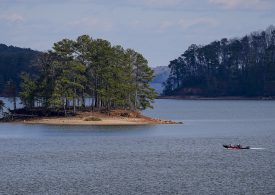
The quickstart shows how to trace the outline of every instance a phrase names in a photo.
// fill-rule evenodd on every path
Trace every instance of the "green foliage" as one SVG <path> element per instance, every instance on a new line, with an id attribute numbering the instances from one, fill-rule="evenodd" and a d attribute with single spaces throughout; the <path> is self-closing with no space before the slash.
<path id="1" fill-rule="evenodd" d="M 30 106 L 27 102 L 36 99 L 42 102 L 42 106 L 48 108 L 62 108 L 65 112 L 73 106 L 74 113 L 78 107 L 76 102 L 82 101 L 83 104 L 85 97 L 92 98 L 92 107 L 100 109 L 108 109 L 119 108 L 135 110 L 150 107 L 157 94 L 148 86 L 153 77 L 153 71 L 149 68 L 147 60 L 140 54 L 132 50 L 125 50 L 120 46 L 112 46 L 108 41 L 100 39 L 93 40 L 92 38 L 86 35 L 82 35 L 75 40 L 65 39 L 54 44 L 53 50 L 46 53 L 39 58 L 37 62 L 39 69 L 39 76 L 32 81 L 28 75 L 24 75 L 22 87 L 22 97 L 26 106 Z"/>
<path id="2" fill-rule="evenodd" d="M 21 100 L 25 106 L 26 105 L 28 107 L 33 107 L 34 105 L 35 99 L 34 99 L 37 87 L 37 85 L 35 81 L 31 79 L 30 75 L 27 73 L 22 73 L 21 76 L 21 81 L 22 79 L 21 86 L 21 91 L 19 95 Z"/>
<path id="3" fill-rule="evenodd" d="M 190 95 L 213 96 L 275 96 L 275 29 L 272 25 L 266 31 L 253 33 L 240 39 L 235 39 L 231 40 L 223 39 L 219 41 L 215 41 L 207 45 L 203 46 L 192 45 L 178 58 L 170 62 L 169 66 L 170 70 L 170 76 L 164 84 L 165 88 L 163 92 L 164 95 Z"/>

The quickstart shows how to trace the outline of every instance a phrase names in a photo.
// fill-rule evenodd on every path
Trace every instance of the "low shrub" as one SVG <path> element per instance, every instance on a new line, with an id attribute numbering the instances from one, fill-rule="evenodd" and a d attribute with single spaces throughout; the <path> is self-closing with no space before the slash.
<path id="1" fill-rule="evenodd" d="M 88 117 L 83 120 L 85 121 L 101 121 L 102 119 L 95 117 Z"/>

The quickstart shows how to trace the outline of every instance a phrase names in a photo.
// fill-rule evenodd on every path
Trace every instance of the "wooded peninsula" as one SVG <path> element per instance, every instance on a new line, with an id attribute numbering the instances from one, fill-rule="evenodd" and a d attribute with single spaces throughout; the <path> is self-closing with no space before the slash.
<path id="1" fill-rule="evenodd" d="M 226 97 L 241 98 L 239 99 L 264 97 L 275 98 L 275 26 L 270 26 L 264 31 L 254 32 L 241 38 L 229 39 L 225 38 L 206 45 L 192 45 L 179 57 L 171 61 L 169 65 L 170 71 L 169 78 L 165 81 L 164 86 L 163 96 L 169 96 L 188 97 L 193 96 L 218 98 Z"/>

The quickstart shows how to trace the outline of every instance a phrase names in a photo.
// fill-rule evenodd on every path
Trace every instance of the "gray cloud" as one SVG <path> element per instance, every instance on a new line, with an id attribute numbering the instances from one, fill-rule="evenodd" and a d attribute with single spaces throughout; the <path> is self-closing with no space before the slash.
<path id="1" fill-rule="evenodd" d="M 110 21 L 110 20 L 94 17 L 82 17 L 84 18 L 77 19 L 72 21 L 68 23 L 68 26 L 75 28 L 75 27 L 80 28 L 92 30 L 101 31 L 110 31 L 112 30 L 114 26 L 114 22 Z"/>
<path id="2" fill-rule="evenodd" d="M 16 23 L 21 22 L 23 22 L 25 19 L 23 16 L 17 13 L 8 13 L 0 15 L 0 20 L 8 22 Z"/>
<path id="3" fill-rule="evenodd" d="M 209 0 L 210 3 L 222 6 L 222 7 L 230 9 L 238 8 L 255 9 L 266 9 L 270 8 L 271 3 L 269 2 L 271 1 L 263 0 Z"/>
<path id="4" fill-rule="evenodd" d="M 275 12 L 274 6 L 275 1 L 271 0 L 162 0 L 0 0 L 0 21 L 1 25 L 0 38 L 0 43 L 22 47 L 29 47 L 34 49 L 43 50 L 50 49 L 53 43 L 64 38 L 71 38 L 73 39 L 82 34 L 87 34 L 95 38 L 101 38 L 106 39 L 115 44 L 119 44 L 126 48 L 132 48 L 144 54 L 152 66 L 161 65 L 167 65 L 169 61 L 181 54 L 190 44 L 205 44 L 217 39 L 225 37 L 238 37 L 255 30 L 264 29 L 270 24 L 274 24 Z"/>

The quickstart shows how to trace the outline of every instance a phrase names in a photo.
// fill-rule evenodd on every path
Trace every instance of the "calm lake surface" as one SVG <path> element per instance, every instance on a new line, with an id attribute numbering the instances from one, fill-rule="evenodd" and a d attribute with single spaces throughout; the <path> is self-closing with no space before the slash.
<path id="1" fill-rule="evenodd" d="M 143 112 L 147 115 L 158 118 L 175 120 L 185 122 L 181 125 L 118 126 L 66 126 L 7 124 L 0 124 L 0 194 L 157 194 L 275 194 L 275 101 L 216 101 L 206 100 L 202 101 L 182 100 L 156 100 L 155 109 Z M 223 149 L 222 144 L 230 144 L 238 143 L 250 146 L 255 149 L 236 151 Z"/>

